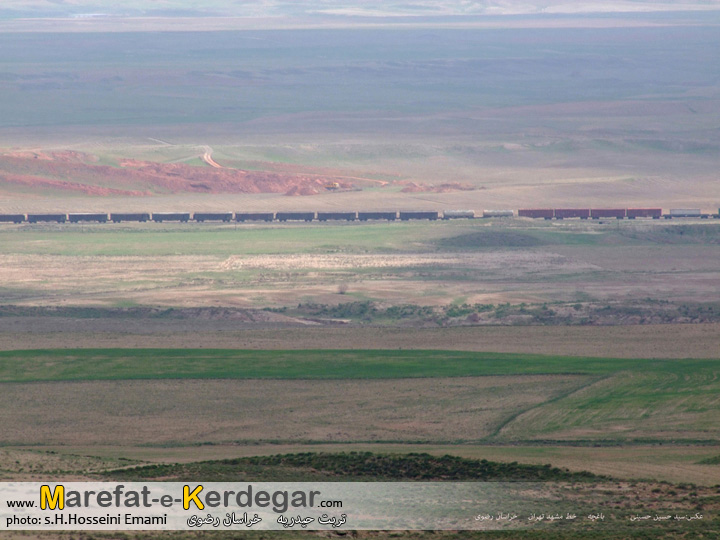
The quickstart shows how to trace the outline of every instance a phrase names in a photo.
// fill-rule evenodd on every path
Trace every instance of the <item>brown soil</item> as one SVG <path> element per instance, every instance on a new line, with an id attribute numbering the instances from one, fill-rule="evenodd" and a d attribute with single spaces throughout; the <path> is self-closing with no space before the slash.
<path id="1" fill-rule="evenodd" d="M 44 192 L 48 190 L 75 193 L 80 193 L 85 195 L 96 196 L 120 195 L 131 196 L 137 196 L 150 195 L 151 193 L 146 191 L 126 190 L 87 185 L 69 181 L 56 180 L 30 175 L 22 175 L 6 174 L 0 173 L 0 183 L 12 184 L 32 189 L 34 188 Z"/>
<path id="2" fill-rule="evenodd" d="M 97 164 L 97 157 L 77 152 L 30 152 L 24 151 L 0 155 L 0 186 L 8 183 L 12 187 L 32 190 L 77 193 L 94 196 L 121 195 L 137 197 L 161 193 L 169 194 L 192 193 L 220 194 L 225 193 L 284 193 L 290 195 L 313 195 L 324 191 L 327 184 L 336 182 L 340 189 L 351 189 L 354 185 L 346 179 L 308 173 L 249 171 L 237 169 L 193 166 L 179 163 L 161 163 L 128 159 L 121 160 L 119 167 Z"/>

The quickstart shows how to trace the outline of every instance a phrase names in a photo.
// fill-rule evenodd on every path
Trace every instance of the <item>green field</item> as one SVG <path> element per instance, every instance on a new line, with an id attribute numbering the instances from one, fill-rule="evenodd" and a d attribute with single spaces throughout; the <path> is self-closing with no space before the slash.
<path id="1" fill-rule="evenodd" d="M 227 226 L 164 225 L 150 224 L 132 228 L 123 227 L 119 229 L 109 228 L 86 227 L 82 230 L 75 230 L 64 227 L 17 230 L 0 230 L 0 238 L 3 252 L 67 256 L 91 256 L 150 255 L 154 256 L 181 255 L 279 254 L 296 253 L 331 253 L 337 250 L 360 252 L 383 252 L 410 251 L 417 241 L 450 235 L 462 225 L 452 224 L 378 223 L 371 226 L 328 226 L 320 224 L 307 225 Z"/>
<path id="2" fill-rule="evenodd" d="M 712 390 L 714 372 L 720 368 L 720 359 L 697 360 L 591 358 L 449 351 L 325 350 L 260 351 L 191 349 L 84 349 L 70 350 L 0 351 L 0 382 L 149 379 L 180 378 L 215 379 L 373 379 L 432 377 L 469 377 L 515 375 L 578 375 L 607 376 L 620 373 L 668 375 L 672 379 L 657 384 L 670 393 L 691 386 L 690 379 L 707 376 Z"/>
<path id="3" fill-rule="evenodd" d="M 124 384 L 127 398 L 150 391 L 158 401 L 137 406 L 141 410 L 161 412 L 172 400 L 183 403 L 177 392 L 236 392 L 248 394 L 245 405 L 231 401 L 221 405 L 230 411 L 236 407 L 254 408 L 255 396 L 243 381 L 256 379 L 255 389 L 266 388 L 267 409 L 293 407 L 287 419 L 304 418 L 308 425 L 334 422 L 319 411 L 332 412 L 332 407 L 351 408 L 372 424 L 373 408 L 364 400 L 375 392 L 386 393 L 388 381 L 398 381 L 396 402 L 387 402 L 389 408 L 405 407 L 405 422 L 424 409 L 428 416 L 417 441 L 434 442 L 585 441 L 648 443 L 653 441 L 710 443 L 720 435 L 716 412 L 720 407 L 719 359 L 620 359 L 458 352 L 454 351 L 320 350 L 282 351 L 129 349 L 12 351 L 0 353 L 0 381 L 6 385 L 6 399 L 18 392 L 41 392 L 35 400 L 38 407 L 49 407 L 65 393 L 85 392 L 88 400 L 101 400 L 105 380 Z M 375 435 L 359 426 L 342 440 L 392 442 L 392 436 L 408 441 L 415 440 L 394 428 L 375 427 Z M 309 398 L 306 392 L 317 392 L 322 388 L 344 388 L 350 402 L 333 401 L 332 392 L 325 398 Z M 237 436 L 262 440 L 283 440 L 281 433 L 270 426 Z M 187 400 L 189 415 L 204 416 L 212 404 Z M 116 405 L 98 404 L 99 409 L 123 408 L 133 415 L 134 405 L 120 397 Z M 284 430 L 288 441 L 309 441 L 302 431 Z M 442 416 L 442 406 L 457 416 L 449 416 L 443 429 L 431 426 Z M 163 380 L 188 381 L 175 383 L 176 395 L 164 386 Z M 80 402 L 67 405 L 82 414 L 90 414 Z M 539 393 L 530 399 L 532 379 Z M 413 390 L 427 392 L 426 396 L 413 396 Z M 285 387 L 285 397 L 272 395 Z M 43 382 L 51 385 L 29 387 Z M 292 407 L 292 399 L 301 400 Z"/>
<path id="4" fill-rule="evenodd" d="M 261 351 L 206 349 L 68 349 L 0 352 L 0 415 L 4 428 L 0 447 L 0 479 L 79 476 L 91 480 L 134 481 L 360 481 L 440 480 L 540 482 L 537 495 L 528 495 L 527 508 L 564 506 L 586 515 L 601 510 L 608 516 L 602 527 L 551 526 L 520 533 L 484 534 L 480 538 L 711 538 L 717 528 L 717 457 L 720 359 L 631 359 L 480 353 L 433 350 L 335 350 Z M 689 524 L 635 525 L 628 519 L 639 512 L 705 514 L 705 520 Z M 657 481 L 667 478 L 684 480 L 681 485 Z M 411 431 L 402 431 L 404 422 L 411 422 Z"/>
<path id="5" fill-rule="evenodd" d="M 579 246 L 606 245 L 653 245 L 664 243 L 664 237 L 644 239 L 645 230 L 634 231 L 631 223 L 627 226 L 628 232 L 614 228 L 595 230 L 576 226 L 569 230 L 556 230 L 542 223 L 498 224 L 489 230 L 475 223 L 453 222 L 373 223 L 329 226 L 325 224 L 207 226 L 167 224 L 147 224 L 135 227 L 109 225 L 103 226 L 26 226 L 20 229 L 0 230 L 0 241 L 5 253 L 37 254 L 62 256 L 221 255 L 241 254 L 332 253 L 339 252 L 362 253 L 385 253 L 431 251 L 469 251 L 498 248 L 521 248 L 558 245 Z M 701 227 L 695 235 L 688 233 L 685 241 L 698 236 L 697 244 L 717 244 L 720 229 L 714 227 L 705 234 Z"/>
<path id="6" fill-rule="evenodd" d="M 571 222 L 566 224 L 520 221 L 495 221 L 471 222 L 459 220 L 446 222 L 378 223 L 362 223 L 335 225 L 320 224 L 252 225 L 143 224 L 138 226 L 96 225 L 31 225 L 0 229 L 1 253 L 34 254 L 64 256 L 131 256 L 206 255 L 336 253 L 406 253 L 429 252 L 470 252 L 500 249 L 518 250 L 548 246 L 620 248 L 624 246 L 720 246 L 720 228 L 713 221 L 701 224 L 616 223 L 601 225 L 591 222 Z"/>

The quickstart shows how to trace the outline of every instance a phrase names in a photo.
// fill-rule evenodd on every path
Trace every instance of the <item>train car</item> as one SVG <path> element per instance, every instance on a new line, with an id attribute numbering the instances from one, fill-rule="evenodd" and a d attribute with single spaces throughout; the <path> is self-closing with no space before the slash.
<path id="1" fill-rule="evenodd" d="M 628 219 L 645 218 L 660 219 L 662 216 L 662 208 L 627 208 L 626 213 Z"/>
<path id="2" fill-rule="evenodd" d="M 276 219 L 281 222 L 290 221 L 303 221 L 310 222 L 315 219 L 315 212 L 277 212 L 276 215 Z"/>
<path id="3" fill-rule="evenodd" d="M 104 213 L 69 213 L 68 216 L 68 220 L 70 223 L 91 222 L 106 223 L 108 220 L 108 214 Z"/>
<path id="4" fill-rule="evenodd" d="M 197 222 L 212 221 L 217 221 L 228 222 L 232 221 L 233 216 L 232 212 L 223 212 L 221 213 L 195 213 L 193 216 L 193 220 Z"/>
<path id="5" fill-rule="evenodd" d="M 411 220 L 437 220 L 439 217 L 439 212 L 435 211 L 408 211 L 404 212 L 402 210 L 399 214 L 399 219 L 404 221 Z"/>
<path id="6" fill-rule="evenodd" d="M 152 220 L 155 222 L 160 223 L 164 221 L 177 221 L 185 223 L 190 220 L 190 213 L 186 212 L 153 212 L 152 215 Z"/>
<path id="7" fill-rule="evenodd" d="M 275 219 L 275 214 L 270 212 L 245 213 L 239 212 L 235 212 L 235 219 L 237 222 L 254 221 L 261 221 L 270 222 Z"/>
<path id="8" fill-rule="evenodd" d="M 443 213 L 443 220 L 456 219 L 475 219 L 475 212 L 472 210 L 445 210 Z"/>
<path id="9" fill-rule="evenodd" d="M 110 220 L 116 223 L 125 221 L 136 222 L 154 221 L 159 222 L 168 221 L 187 222 L 192 219 L 197 222 L 212 221 L 230 222 L 234 218 L 236 222 L 255 221 L 324 221 L 354 221 L 385 220 L 389 221 L 402 220 L 472 219 L 477 217 L 488 218 L 510 218 L 515 216 L 529 218 L 550 220 L 554 218 L 559 220 L 571 218 L 592 219 L 614 218 L 619 219 L 627 218 L 633 220 L 639 218 L 665 219 L 682 218 L 720 219 L 720 207 L 717 213 L 703 213 L 700 208 L 673 208 L 664 214 L 662 208 L 538 208 L 536 209 L 520 209 L 516 212 L 508 209 L 483 210 L 482 214 L 477 214 L 472 210 L 446 210 L 441 213 L 436 211 L 400 211 L 328 212 L 241 212 L 197 213 L 179 212 L 133 213 L 112 213 L 28 214 L 0 214 L 0 223 L 72 222 L 70 223 L 97 222 L 104 223 Z"/>
<path id="10" fill-rule="evenodd" d="M 554 209 L 555 218 L 559 220 L 569 218 L 573 218 L 588 219 L 590 216 L 590 208 L 583 209 L 579 208 L 567 208 L 565 209 Z"/>
<path id="11" fill-rule="evenodd" d="M 677 208 L 669 210 L 669 214 L 662 216 L 666 219 L 679 218 L 685 218 L 690 217 L 707 219 L 708 214 L 702 214 L 701 209 L 695 208 Z"/>
<path id="12" fill-rule="evenodd" d="M 26 221 L 26 216 L 23 214 L 0 214 L 0 222 L 4 222 L 21 223 Z"/>
<path id="13" fill-rule="evenodd" d="M 510 217 L 510 218 L 514 217 L 514 210 L 483 210 L 483 218 L 505 218 Z"/>
<path id="14" fill-rule="evenodd" d="M 590 209 L 590 215 L 592 219 L 609 218 L 624 219 L 626 216 L 626 209 L 615 208 L 602 208 L 600 209 Z"/>
<path id="15" fill-rule="evenodd" d="M 397 218 L 397 212 L 386 212 L 358 212 L 358 219 L 361 221 L 376 220 L 380 220 L 395 221 Z"/>
<path id="16" fill-rule="evenodd" d="M 350 221 L 355 221 L 357 218 L 357 212 L 318 212 L 317 217 L 318 221 L 326 221 L 330 220 L 343 221 L 341 220 Z"/>
<path id="17" fill-rule="evenodd" d="M 115 223 L 119 223 L 123 221 L 142 222 L 147 222 L 150 218 L 150 213 L 110 213 L 110 220 Z"/>
<path id="18" fill-rule="evenodd" d="M 63 223 L 67 221 L 67 214 L 28 214 L 27 219 L 29 223 L 48 222 L 52 222 Z"/>
<path id="19" fill-rule="evenodd" d="M 518 217 L 525 217 L 537 219 L 542 218 L 546 220 L 551 220 L 554 216 L 554 209 L 518 209 Z"/>

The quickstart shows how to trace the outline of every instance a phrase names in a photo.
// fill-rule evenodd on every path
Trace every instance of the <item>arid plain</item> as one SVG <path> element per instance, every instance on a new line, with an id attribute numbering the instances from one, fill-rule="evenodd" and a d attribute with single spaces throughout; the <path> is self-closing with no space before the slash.
<path id="1" fill-rule="evenodd" d="M 7 479 L 113 479 L 131 466 L 131 478 L 153 478 L 161 464 L 164 478 L 364 479 L 335 469 L 262 462 L 268 455 L 304 452 L 346 460 L 351 450 L 412 461 L 412 453 L 567 469 L 569 474 L 594 473 L 604 495 L 580 482 L 579 492 L 620 516 L 645 508 L 701 509 L 710 517 L 697 529 L 665 528 L 667 538 L 716 532 L 719 444 L 720 219 L 538 221 L 516 218 L 428 222 L 0 224 L 0 477 Z M 659 15 L 510 20 L 501 27 L 318 28 L 179 32 L 10 32 L 1 34 L 0 95 L 0 213 L 421 210 L 618 207 L 699 208 L 714 215 L 720 206 L 720 96 L 716 13 L 671 18 Z M 216 471 L 224 459 L 248 459 L 234 473 Z M 632 531 L 618 524 L 606 537 L 626 538 Z"/>

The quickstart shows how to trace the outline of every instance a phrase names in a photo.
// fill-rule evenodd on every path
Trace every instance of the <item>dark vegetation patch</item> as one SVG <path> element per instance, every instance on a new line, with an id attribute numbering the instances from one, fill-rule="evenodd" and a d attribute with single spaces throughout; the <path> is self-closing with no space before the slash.
<path id="1" fill-rule="evenodd" d="M 556 302 L 537 304 L 490 304 L 476 303 L 450 304 L 443 306 L 427 306 L 412 304 L 391 305 L 367 300 L 336 304 L 302 303 L 294 307 L 247 309 L 218 307 L 174 308 L 130 307 L 43 307 L 8 305 L 0 306 L 0 318 L 38 318 L 83 320 L 182 321 L 225 321 L 256 325 L 298 325 L 303 323 L 296 319 L 306 319 L 326 325 L 351 324 L 364 324 L 415 326 L 530 325 L 612 325 L 709 323 L 720 322 L 720 302 L 684 303 L 647 299 L 633 302 Z M 271 313 L 289 316 L 279 318 Z"/>
<path id="2" fill-rule="evenodd" d="M 513 325 L 607 325 L 701 323 L 720 322 L 720 302 L 684 303 L 648 299 L 632 302 L 556 302 L 537 304 L 490 304 L 476 303 L 450 304 L 443 306 L 427 306 L 412 304 L 389 305 L 369 300 L 334 304 L 302 303 L 294 307 L 247 309 L 223 307 L 171 308 L 135 307 L 77 307 L 55 306 L 43 307 L 8 305 L 0 306 L 0 319 L 29 317 L 59 319 L 130 320 L 134 321 L 153 320 L 233 321 L 251 324 L 303 324 L 291 318 L 269 315 L 275 313 L 301 319 L 307 319 L 324 324 L 392 324 L 412 326 Z"/>
<path id="3" fill-rule="evenodd" d="M 719 455 L 709 458 L 708 458 L 698 461 L 698 464 L 707 465 L 720 465 L 720 455 Z"/>
<path id="4" fill-rule="evenodd" d="M 422 306 L 411 304 L 407 304 L 385 307 L 375 302 L 369 301 L 357 301 L 338 304 L 326 304 L 310 303 L 298 304 L 296 309 L 290 310 L 286 307 L 280 308 L 267 308 L 267 311 L 282 313 L 290 312 L 294 315 L 319 318 L 348 319 L 369 322 L 384 320 L 399 321 L 406 320 L 417 321 L 438 322 L 438 311 L 433 306 Z"/>
<path id="5" fill-rule="evenodd" d="M 111 307 L 42 306 L 28 306 L 6 305 L 0 307 L 0 317 L 64 317 L 80 319 L 131 319 L 135 320 L 140 318 L 159 319 L 230 319 L 247 318 L 251 313 L 259 311 L 237 308 L 215 307 L 180 308 L 128 307 L 115 308 Z"/>
<path id="6" fill-rule="evenodd" d="M 427 454 L 414 453 L 402 455 L 376 454 L 369 452 L 350 452 L 346 453 L 305 453 L 252 457 L 181 464 L 154 465 L 109 471 L 102 475 L 117 480 L 136 481 L 158 479 L 180 481 L 276 481 L 281 479 L 287 481 L 289 476 L 298 481 L 312 480 L 337 481 L 359 480 L 436 481 L 457 481 L 464 480 L 487 481 L 593 481 L 610 479 L 587 472 L 572 472 L 547 465 L 528 465 L 515 462 L 505 463 L 469 459 L 447 455 L 438 457 Z"/>
<path id="7" fill-rule="evenodd" d="M 512 231 L 487 230 L 476 232 L 468 233 L 440 240 L 436 243 L 440 248 L 449 249 L 476 249 L 494 247 L 532 247 L 546 244 L 546 242 L 531 234 Z"/>
<path id="8" fill-rule="evenodd" d="M 317 320 L 334 319 L 364 324 L 416 324 L 438 326 L 479 325 L 617 325 L 640 324 L 701 323 L 720 322 L 720 302 L 692 303 L 677 303 L 647 299 L 635 302 L 560 302 L 536 304 L 494 304 L 468 303 L 439 306 L 422 306 L 411 304 L 388 306 L 372 301 L 360 301 L 335 304 L 301 303 L 295 308 L 265 308 L 269 311 Z"/>

